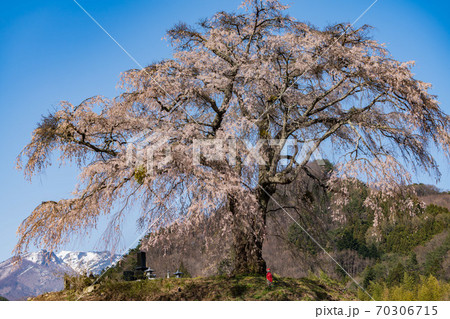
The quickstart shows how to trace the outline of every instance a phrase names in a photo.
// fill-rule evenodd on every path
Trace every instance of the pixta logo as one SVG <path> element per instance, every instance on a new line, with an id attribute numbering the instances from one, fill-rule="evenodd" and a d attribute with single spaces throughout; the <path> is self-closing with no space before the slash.
<path id="1" fill-rule="evenodd" d="M 261 139 L 255 143 L 249 140 L 225 139 L 193 139 L 189 147 L 185 147 L 184 151 L 191 156 L 194 165 L 202 165 L 213 162 L 225 162 L 231 166 L 237 165 L 238 160 L 240 165 L 245 166 L 261 166 L 267 164 L 267 153 L 271 150 L 276 150 L 280 155 L 280 165 L 301 165 L 313 160 L 320 165 L 325 164 L 317 145 L 314 141 L 300 142 L 295 139 L 280 140 L 270 139 L 265 140 Z M 126 151 L 126 157 L 127 165 L 137 167 L 145 167 L 146 171 L 149 173 L 156 169 L 160 169 L 169 164 L 173 161 L 172 147 L 175 143 L 169 137 L 161 135 L 152 134 L 149 132 L 143 132 L 129 141 Z"/>

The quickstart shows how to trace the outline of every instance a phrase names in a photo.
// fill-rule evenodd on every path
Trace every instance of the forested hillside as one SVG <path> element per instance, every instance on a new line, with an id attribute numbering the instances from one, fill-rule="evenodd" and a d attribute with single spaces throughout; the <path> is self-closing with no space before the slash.
<path id="1" fill-rule="evenodd" d="M 313 274 L 325 273 L 332 278 L 354 288 L 354 284 L 323 250 L 331 254 L 349 274 L 355 278 L 378 299 L 449 299 L 450 261 L 450 213 L 447 208 L 430 203 L 423 205 L 417 202 L 417 215 L 411 216 L 396 211 L 394 220 L 386 218 L 375 230 L 373 215 L 363 204 L 366 194 L 365 190 L 351 191 L 350 199 L 344 209 L 345 221 L 334 221 L 329 209 L 333 195 L 322 187 L 326 181 L 327 171 L 332 167 L 312 165 L 311 170 L 316 178 L 306 175 L 300 176 L 297 182 L 279 189 L 275 195 L 268 218 L 267 238 L 263 248 L 264 257 L 269 267 L 279 276 L 300 278 Z M 147 251 L 147 264 L 156 271 L 157 277 L 165 277 L 168 271 L 173 272 L 180 268 L 187 276 L 231 275 L 233 267 L 233 254 L 231 238 L 220 235 L 219 229 L 221 224 L 219 211 L 215 216 L 205 219 L 201 227 L 185 233 L 182 238 L 178 237 L 156 246 L 147 247 L 144 240 L 141 248 Z M 433 197 L 438 203 L 447 202 L 448 194 L 427 185 L 412 185 L 422 202 Z M 119 279 L 123 270 L 135 268 L 135 249 L 115 269 L 111 269 L 105 276 Z M 304 231 L 305 229 L 317 242 L 313 241 Z M 359 298 L 364 299 L 368 296 L 360 293 Z M 389 204 L 384 209 L 389 210 Z"/>

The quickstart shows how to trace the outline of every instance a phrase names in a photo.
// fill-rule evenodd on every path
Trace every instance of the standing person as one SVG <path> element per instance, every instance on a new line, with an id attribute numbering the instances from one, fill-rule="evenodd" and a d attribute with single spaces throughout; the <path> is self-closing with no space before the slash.
<path id="1" fill-rule="evenodd" d="M 271 273 L 270 268 L 267 268 L 267 275 L 266 273 L 267 284 L 269 287 L 272 286 L 273 282 L 273 277 Z"/>

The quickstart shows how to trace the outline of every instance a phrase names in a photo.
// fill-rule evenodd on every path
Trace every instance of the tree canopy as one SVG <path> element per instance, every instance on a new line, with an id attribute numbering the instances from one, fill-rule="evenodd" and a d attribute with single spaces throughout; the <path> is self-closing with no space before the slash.
<path id="1" fill-rule="evenodd" d="M 237 13 L 220 12 L 194 26 L 181 23 L 169 30 L 167 36 L 174 49 L 173 57 L 141 69 L 125 71 L 120 82 L 123 93 L 112 99 L 96 96 L 75 105 L 64 100 L 58 109 L 44 117 L 33 133 L 31 141 L 18 157 L 27 178 L 40 173 L 50 164 L 50 154 L 57 153 L 61 162 L 75 162 L 81 169 L 80 182 L 71 199 L 42 202 L 19 227 L 20 240 L 15 250 L 20 253 L 33 241 L 52 250 L 76 233 L 82 234 L 95 225 L 101 214 L 111 215 L 108 237 L 114 241 L 124 215 L 132 203 L 139 203 L 142 212 L 139 222 L 143 229 L 171 224 L 180 226 L 191 223 L 221 209 L 224 215 L 224 229 L 233 229 L 237 250 L 242 257 L 236 264 L 248 264 L 241 269 L 261 271 L 264 267 L 261 254 L 267 205 L 278 184 L 290 184 L 300 173 L 309 172 L 308 163 L 319 148 L 323 148 L 336 164 L 328 187 L 343 194 L 335 205 L 343 205 L 348 188 L 344 182 L 358 179 L 365 182 L 370 192 L 365 204 L 381 216 L 380 202 L 404 191 L 403 186 L 410 183 L 410 172 L 419 169 L 439 177 L 438 166 L 431 152 L 433 144 L 448 156 L 450 150 L 449 117 L 440 109 L 436 97 L 429 93 L 430 85 L 414 78 L 411 62 L 399 62 L 392 57 L 384 46 L 369 37 L 369 26 L 355 28 L 345 23 L 320 29 L 296 20 L 285 13 L 287 7 L 276 0 L 245 0 Z M 414 203 L 408 196 L 396 203 L 414 210 Z"/>

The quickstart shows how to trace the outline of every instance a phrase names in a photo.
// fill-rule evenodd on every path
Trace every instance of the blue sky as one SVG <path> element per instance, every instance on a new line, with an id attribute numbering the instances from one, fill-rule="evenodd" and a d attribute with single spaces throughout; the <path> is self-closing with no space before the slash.
<path id="1" fill-rule="evenodd" d="M 68 197 L 76 184 L 76 169 L 54 165 L 44 174 L 34 179 L 31 184 L 25 181 L 21 172 L 15 169 L 15 158 L 30 138 L 30 134 L 42 115 L 53 109 L 62 100 L 69 100 L 75 104 L 90 96 L 99 94 L 111 97 L 117 95 L 116 86 L 121 72 L 138 66 L 71 0 L 39 1 L 2 1 L 0 13 L 0 137 L 2 145 L 0 160 L 1 173 L 0 196 L 1 207 L 0 240 L 0 261 L 9 258 L 17 239 L 15 233 L 20 223 L 40 202 Z M 450 114 L 450 91 L 448 75 L 450 68 L 450 20 L 446 17 L 450 11 L 450 4 L 446 1 L 401 1 L 379 0 L 355 25 L 369 24 L 374 27 L 372 34 L 374 38 L 386 44 L 394 57 L 401 61 L 416 60 L 414 71 L 419 79 L 433 84 L 432 92 L 438 95 L 442 108 Z M 240 0 L 145 1 L 141 0 L 78 0 L 81 4 L 142 66 L 171 56 L 172 52 L 166 41 L 162 40 L 167 29 L 179 21 L 193 23 L 220 10 L 233 11 L 239 6 Z M 297 0 L 288 2 L 291 6 L 289 13 L 299 20 L 309 22 L 320 27 L 339 22 L 354 22 L 374 1 L 322 0 L 311 1 Z M 103 249 L 97 240 L 105 227 L 102 222 L 90 237 L 71 242 L 64 248 L 75 250 Z M 122 248 L 129 247 L 138 234 L 132 213 L 124 225 Z M 448 162 L 439 154 L 437 156 L 443 175 L 438 187 L 450 190 L 450 175 Z M 416 180 L 431 183 L 436 182 L 425 176 L 418 176 Z"/>

